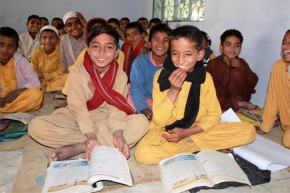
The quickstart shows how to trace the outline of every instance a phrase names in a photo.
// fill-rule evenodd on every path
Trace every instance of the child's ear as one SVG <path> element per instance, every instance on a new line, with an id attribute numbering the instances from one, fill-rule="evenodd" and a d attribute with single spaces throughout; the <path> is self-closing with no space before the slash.
<path id="1" fill-rule="evenodd" d="M 219 47 L 220 54 L 224 53 L 223 52 L 223 47 L 221 43 Z"/>
<path id="2" fill-rule="evenodd" d="M 86 46 L 86 50 L 88 53 L 88 55 L 90 55 L 90 51 L 88 46 Z"/>
<path id="3" fill-rule="evenodd" d="M 198 52 L 197 61 L 201 61 L 203 59 L 205 52 L 205 50 L 203 49 Z"/>
<path id="4" fill-rule="evenodd" d="M 115 56 L 115 60 L 117 60 L 119 55 L 119 49 L 120 51 L 119 47 L 116 51 Z"/>

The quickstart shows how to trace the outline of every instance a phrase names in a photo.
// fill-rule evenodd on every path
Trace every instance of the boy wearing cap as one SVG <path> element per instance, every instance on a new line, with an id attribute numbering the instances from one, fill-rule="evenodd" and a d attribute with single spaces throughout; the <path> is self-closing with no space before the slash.
<path id="1" fill-rule="evenodd" d="M 41 26 L 41 20 L 39 16 L 35 15 L 30 15 L 28 18 L 26 25 L 28 31 L 19 35 L 19 41 L 18 52 L 24 57 L 30 61 L 31 61 L 31 55 L 34 49 L 39 48 L 40 46 L 39 37 L 39 33 Z"/>
<path id="2" fill-rule="evenodd" d="M 62 36 L 61 41 L 61 55 L 62 61 L 64 68 L 64 70 L 67 74 L 68 70 L 68 67 L 74 64 L 74 63 L 76 59 L 80 53 L 86 46 L 84 37 L 83 28 L 85 23 L 84 18 L 81 14 L 76 12 L 71 11 L 69 12 L 68 12 L 64 15 L 63 20 L 65 26 L 65 30 L 67 33 Z"/>
<path id="3" fill-rule="evenodd" d="M 1 27 L 0 30 L 0 114 L 9 113 L 21 112 L 38 109 L 41 105 L 43 97 L 42 93 L 40 89 L 40 82 L 29 61 L 19 54 L 17 51 L 19 43 L 19 37 L 16 31 L 9 27 Z"/>
<path id="4" fill-rule="evenodd" d="M 31 62 L 35 71 L 40 79 L 43 90 L 47 92 L 56 91 L 60 91 L 63 87 L 67 78 L 68 73 L 64 73 L 64 69 L 61 60 L 60 54 L 59 41 L 58 32 L 56 28 L 50 25 L 42 27 L 40 34 L 40 42 L 42 47 L 35 50 L 32 54 L 32 58 Z"/>

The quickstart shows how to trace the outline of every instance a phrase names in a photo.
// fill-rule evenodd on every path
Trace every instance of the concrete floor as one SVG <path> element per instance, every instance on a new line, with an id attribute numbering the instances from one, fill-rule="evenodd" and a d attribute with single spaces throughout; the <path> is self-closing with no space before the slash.
<path id="1" fill-rule="evenodd" d="M 35 142 L 27 135 L 13 142 L 0 143 L 0 193 L 40 193 L 46 176 L 46 171 L 47 165 L 50 161 L 51 148 L 44 147 Z M 146 166 L 137 164 L 132 155 L 128 161 L 134 181 L 134 187 L 128 187 L 121 185 L 111 185 L 104 188 L 101 192 L 120 193 L 162 193 L 163 191 L 157 166 Z M 290 173 L 289 169 L 285 169 L 274 173 L 272 173 L 271 183 L 254 186 L 252 188 L 246 187 L 230 188 L 219 190 L 203 190 L 198 192 L 204 193 L 203 192 L 209 193 L 213 192 L 226 193 L 230 192 L 235 193 L 243 193 L 247 192 L 254 193 L 263 193 L 267 192 L 272 193 L 283 193 L 290 192 Z M 52 94 L 46 94 L 43 107 L 37 111 L 31 113 L 35 115 L 39 115 L 50 114 L 55 106 L 62 104 L 64 100 L 55 100 Z M 265 137 L 279 143 L 281 136 L 281 130 L 275 129 Z"/>

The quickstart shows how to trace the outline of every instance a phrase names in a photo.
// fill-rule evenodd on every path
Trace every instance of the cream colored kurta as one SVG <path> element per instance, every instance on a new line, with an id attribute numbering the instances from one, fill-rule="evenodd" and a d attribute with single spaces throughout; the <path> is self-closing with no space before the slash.
<path id="1" fill-rule="evenodd" d="M 38 33 L 35 38 L 36 39 L 32 39 L 32 38 L 29 33 L 30 32 L 26 32 L 19 35 L 19 43 L 18 52 L 24 57 L 30 61 L 31 61 L 32 52 L 37 48 L 40 48 L 41 46 L 39 39 L 40 39 L 40 34 Z"/>
<path id="2" fill-rule="evenodd" d="M 44 78 L 40 79 L 41 83 L 43 89 L 47 92 L 62 90 L 65 84 L 68 74 L 64 73 L 64 69 L 62 64 L 61 62 L 60 49 L 59 45 L 57 45 L 54 52 L 48 56 L 45 52 L 44 48 L 39 48 L 35 50 L 32 54 L 32 58 L 31 62 L 35 71 L 38 75 L 43 73 Z"/>
<path id="3" fill-rule="evenodd" d="M 191 126 L 198 125 L 205 131 L 198 134 L 192 135 L 191 138 L 193 142 L 189 142 L 183 139 L 176 143 L 166 141 L 166 139 L 161 136 L 165 131 L 165 126 L 183 118 L 186 103 L 191 83 L 187 82 L 184 83 L 175 104 L 171 103 L 167 96 L 168 90 L 161 92 L 157 80 L 161 72 L 159 69 L 154 76 L 153 89 L 153 120 L 150 125 L 150 129 L 146 135 L 140 140 L 134 153 L 136 161 L 145 164 L 156 164 L 163 159 L 179 153 L 194 152 L 207 149 L 216 150 L 229 148 L 250 143 L 255 139 L 256 134 L 253 126 L 248 123 L 226 123 L 220 124 L 221 109 L 217 98 L 212 78 L 208 72 L 206 75 L 206 81 L 201 86 L 199 111 L 194 124 Z"/>
<path id="4" fill-rule="evenodd" d="M 130 147 L 136 144 L 141 137 L 147 132 L 149 125 L 148 121 L 144 115 L 127 115 L 122 111 L 104 101 L 99 108 L 88 112 L 86 102 L 92 98 L 95 89 L 88 73 L 85 69 L 83 65 L 76 65 L 73 71 L 69 75 L 68 94 L 67 98 L 68 102 L 68 106 L 54 111 L 52 115 L 41 116 L 32 120 L 29 125 L 29 133 L 35 140 L 44 145 L 51 147 L 61 147 L 65 145 L 73 144 L 82 142 L 86 139 L 84 135 L 89 132 L 96 132 L 99 141 L 104 145 L 113 146 L 112 136 L 113 132 L 119 129 L 123 130 L 123 134 Z M 126 74 L 119 68 L 113 89 L 120 93 L 125 97 L 127 97 L 128 91 Z"/>
<path id="5" fill-rule="evenodd" d="M 290 75 L 287 71 L 290 64 L 285 62 L 282 60 L 277 60 L 273 66 L 268 86 L 268 88 L 262 116 L 262 122 L 260 126 L 261 129 L 266 132 L 269 132 L 272 128 L 276 119 L 278 114 L 281 122 L 281 126 L 284 132 L 282 141 L 284 146 L 290 148 Z"/>

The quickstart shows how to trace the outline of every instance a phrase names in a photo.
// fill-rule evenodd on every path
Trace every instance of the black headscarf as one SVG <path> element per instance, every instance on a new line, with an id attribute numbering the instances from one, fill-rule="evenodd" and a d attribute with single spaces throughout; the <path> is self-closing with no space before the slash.
<path id="1" fill-rule="evenodd" d="M 205 80 L 206 74 L 206 70 L 202 61 L 198 61 L 195 66 L 193 71 L 189 72 L 187 72 L 187 76 L 185 80 L 192 83 L 190 89 L 186 104 L 184 115 L 184 117 L 180 120 L 178 120 L 171 124 L 166 126 L 166 130 L 170 130 L 176 127 L 179 127 L 185 129 L 189 128 L 194 122 L 196 118 L 197 114 L 199 110 L 200 94 L 200 86 Z M 170 75 L 173 71 L 177 69 L 172 62 L 169 52 L 163 66 L 165 68 L 163 69 L 162 69 L 161 73 L 158 79 L 158 82 L 160 86 L 160 91 L 162 91 L 166 90 L 170 88 L 170 83 L 168 79 Z"/>

